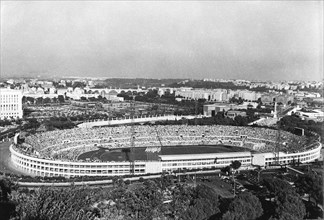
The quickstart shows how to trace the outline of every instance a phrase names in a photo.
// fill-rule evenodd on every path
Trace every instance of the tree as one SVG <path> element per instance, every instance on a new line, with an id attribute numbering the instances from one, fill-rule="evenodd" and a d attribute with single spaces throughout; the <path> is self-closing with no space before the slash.
<path id="1" fill-rule="evenodd" d="M 159 218 L 163 213 L 162 209 L 163 207 L 163 195 L 161 190 L 156 182 L 151 180 L 145 180 L 142 184 L 137 186 L 131 190 L 127 189 L 127 185 L 123 185 L 119 184 L 113 188 L 109 196 L 115 203 L 116 211 L 124 216 L 123 219 L 146 219 Z"/>
<path id="2" fill-rule="evenodd" d="M 25 99 L 28 99 L 26 100 L 32 104 L 36 103 L 35 102 L 35 99 L 32 97 L 28 97 Z"/>
<path id="3" fill-rule="evenodd" d="M 89 220 L 96 216 L 88 209 L 92 203 L 91 197 L 93 197 L 89 192 L 89 188 L 85 187 L 72 187 L 70 188 L 59 189 L 47 188 L 42 188 L 36 191 L 28 193 L 16 193 L 12 196 L 14 201 L 18 204 L 16 208 L 17 218 L 20 219 L 42 219 L 46 220 L 49 219 L 58 220 L 85 219 L 87 216 Z"/>
<path id="4" fill-rule="evenodd" d="M 234 168 L 234 172 L 232 172 L 233 184 L 233 191 L 235 197 L 235 186 L 236 188 L 235 183 L 235 171 L 239 169 L 241 166 L 241 162 L 236 160 L 234 162 L 233 160 L 230 166 L 233 170 Z"/>
<path id="5" fill-rule="evenodd" d="M 28 97 L 24 96 L 22 98 L 22 103 L 26 103 L 27 102 L 27 98 Z"/>
<path id="6" fill-rule="evenodd" d="M 237 197 L 230 203 L 228 211 L 224 214 L 222 219 L 225 220 L 242 220 L 246 219 L 251 220 L 255 219 L 261 216 L 263 212 L 262 206 L 261 203 L 257 197 L 252 194 L 248 192 L 246 192 L 241 194 Z"/>
<path id="7" fill-rule="evenodd" d="M 51 101 L 52 100 L 48 97 L 47 97 L 42 101 L 45 103 L 50 103 Z"/>
<path id="8" fill-rule="evenodd" d="M 230 101 L 228 102 L 233 103 L 238 103 L 238 99 L 234 96 L 228 100 Z"/>
<path id="9" fill-rule="evenodd" d="M 0 177 L 0 201 L 9 201 L 9 195 L 11 192 L 11 191 L 13 184 L 11 181 L 6 178 Z"/>
<path id="10" fill-rule="evenodd" d="M 26 121 L 29 123 L 24 124 L 24 129 L 34 129 L 34 132 L 40 125 L 40 124 L 36 118 L 31 118 Z"/>
<path id="11" fill-rule="evenodd" d="M 194 191 L 193 193 L 193 188 L 187 187 L 188 186 L 177 184 L 172 190 L 172 200 L 170 204 L 169 205 L 168 209 L 170 212 L 169 217 L 170 215 L 171 219 L 180 219 L 181 216 L 183 216 L 183 214 L 188 208 L 193 197 Z"/>
<path id="12" fill-rule="evenodd" d="M 12 125 L 10 124 L 12 124 L 6 117 L 4 120 L 0 120 L 0 126 Z"/>
<path id="13" fill-rule="evenodd" d="M 258 104 L 261 105 L 262 105 L 262 103 L 261 98 L 258 98 L 257 101 Z"/>
<path id="14" fill-rule="evenodd" d="M 236 160 L 234 162 L 233 160 L 230 166 L 235 170 L 239 169 L 241 166 L 241 162 Z"/>
<path id="15" fill-rule="evenodd" d="M 298 219 L 302 219 L 306 215 L 306 211 L 305 206 L 300 196 L 296 192 L 294 188 L 287 182 L 283 180 L 276 178 L 268 178 L 264 180 L 264 184 L 268 190 L 271 196 L 274 197 L 274 201 L 276 201 L 272 203 L 275 211 L 273 214 L 273 218 L 278 219 L 285 219 L 289 220 Z"/>
<path id="16" fill-rule="evenodd" d="M 157 105 L 153 105 L 151 109 L 153 111 L 154 111 L 158 110 L 159 106 Z"/>
<path id="17" fill-rule="evenodd" d="M 281 220 L 302 220 L 306 214 L 306 210 L 305 206 L 300 197 L 294 194 L 287 194 L 285 198 L 281 198 L 277 201 L 275 215 L 276 216 Z"/>
<path id="18" fill-rule="evenodd" d="M 218 196 L 213 189 L 208 186 L 201 184 L 200 184 L 194 189 L 193 194 L 193 196 L 190 205 L 187 209 L 183 214 L 183 219 L 207 219 L 213 215 L 218 213 L 219 212 L 218 203 Z"/>
<path id="19" fill-rule="evenodd" d="M 231 167 L 230 166 L 226 166 L 226 167 L 221 168 L 221 172 L 226 173 L 224 174 L 229 174 L 231 171 Z"/>
<path id="20" fill-rule="evenodd" d="M 260 175 L 263 170 L 261 167 L 262 166 L 257 166 L 257 168 L 253 171 L 257 172 L 257 178 L 259 184 L 260 181 Z"/>
<path id="21" fill-rule="evenodd" d="M 75 124 L 71 122 L 71 121 L 64 117 L 58 117 L 60 118 L 53 117 L 55 118 L 50 118 L 50 120 L 46 120 L 44 123 L 47 128 L 47 130 L 53 130 L 54 128 L 61 129 L 70 129 L 76 126 L 75 125 Z"/>
<path id="22" fill-rule="evenodd" d="M 17 125 L 22 125 L 22 119 L 21 118 L 17 118 L 15 122 L 16 122 Z"/>
<path id="23" fill-rule="evenodd" d="M 58 99 L 60 103 L 66 102 L 65 101 L 65 100 L 63 95 L 58 95 Z"/>
<path id="24" fill-rule="evenodd" d="M 262 104 L 258 104 L 256 108 L 259 109 L 261 109 Z"/>
<path id="25" fill-rule="evenodd" d="M 240 115 L 236 116 L 234 119 L 235 125 L 240 126 L 246 126 L 248 123 L 247 118 Z"/>
<path id="26" fill-rule="evenodd" d="M 10 180 L 6 178 L 0 177 L 0 213 L 1 219 L 9 219 L 12 214 L 14 213 L 15 209 L 15 204 L 11 201 L 9 199 L 9 195 L 11 194 L 13 186 L 13 184 Z"/>
<path id="27" fill-rule="evenodd" d="M 323 181 L 322 176 L 314 172 L 310 171 L 304 175 L 299 176 L 299 177 L 295 183 L 297 190 L 302 196 L 306 193 L 309 194 L 309 199 L 312 198 L 314 199 L 316 203 L 320 203 L 322 206 L 323 202 Z"/>
<path id="28" fill-rule="evenodd" d="M 159 181 L 161 185 L 160 188 L 164 190 L 171 186 L 172 186 L 173 182 L 173 176 L 171 175 L 163 174 L 160 179 L 160 181 Z"/>
<path id="29" fill-rule="evenodd" d="M 89 97 L 88 99 L 90 102 L 94 102 L 97 101 L 97 98 L 93 97 Z M 82 97 L 81 98 L 82 100 Z"/>
<path id="30" fill-rule="evenodd" d="M 73 89 L 74 89 L 78 87 L 80 88 L 84 88 L 86 86 L 85 83 L 81 82 L 77 82 L 79 81 L 73 83 Z"/>
<path id="31" fill-rule="evenodd" d="M 38 97 L 36 100 L 36 103 L 39 104 L 43 104 L 43 98 L 42 97 Z"/>
<path id="32" fill-rule="evenodd" d="M 207 219 L 219 212 L 219 207 L 218 196 L 214 190 L 208 186 L 200 184 L 194 188 L 182 185 L 177 185 L 173 190 L 173 197 L 169 207 L 168 208 L 171 213 L 171 219 L 183 219 L 190 220 L 203 219 Z"/>

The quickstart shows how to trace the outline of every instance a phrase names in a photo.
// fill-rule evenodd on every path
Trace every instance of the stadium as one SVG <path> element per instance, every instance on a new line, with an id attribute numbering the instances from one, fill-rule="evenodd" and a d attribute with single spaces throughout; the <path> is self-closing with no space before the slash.
<path id="1" fill-rule="evenodd" d="M 217 125 L 209 126 L 165 125 L 154 125 L 150 126 L 142 125 L 130 126 L 103 127 L 91 128 L 78 128 L 66 130 L 58 130 L 34 134 L 23 137 L 17 133 L 14 143 L 10 147 L 12 164 L 18 169 L 26 174 L 38 176 L 63 176 L 67 177 L 88 176 L 102 176 L 141 175 L 186 170 L 218 169 L 230 165 L 233 160 L 241 161 L 242 169 L 257 166 L 265 167 L 273 165 L 310 162 L 320 157 L 321 144 L 317 135 L 308 137 L 296 135 L 285 131 L 278 131 L 273 129 L 254 127 L 242 127 Z"/>

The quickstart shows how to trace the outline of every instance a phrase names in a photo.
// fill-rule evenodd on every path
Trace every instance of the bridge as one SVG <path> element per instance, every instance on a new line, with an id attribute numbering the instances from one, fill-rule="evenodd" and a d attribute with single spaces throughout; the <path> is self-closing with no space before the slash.
<path id="1" fill-rule="evenodd" d="M 120 118 L 109 120 L 100 120 L 89 122 L 85 122 L 78 125 L 79 128 L 88 128 L 104 126 L 118 125 L 134 123 L 142 123 L 160 121 L 172 120 L 189 119 L 193 119 L 197 117 L 197 116 L 192 115 L 181 116 L 181 115 L 162 115 L 158 116 L 140 116 L 132 118 L 133 117 L 128 117 Z M 202 117 L 200 116 L 198 116 L 198 117 Z"/>

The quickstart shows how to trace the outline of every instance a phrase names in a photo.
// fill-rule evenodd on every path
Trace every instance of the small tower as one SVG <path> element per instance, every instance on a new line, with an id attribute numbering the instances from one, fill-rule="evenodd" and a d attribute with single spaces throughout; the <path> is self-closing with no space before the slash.
<path id="1" fill-rule="evenodd" d="M 274 111 L 274 116 L 272 117 L 277 118 L 277 102 L 275 100 Z"/>

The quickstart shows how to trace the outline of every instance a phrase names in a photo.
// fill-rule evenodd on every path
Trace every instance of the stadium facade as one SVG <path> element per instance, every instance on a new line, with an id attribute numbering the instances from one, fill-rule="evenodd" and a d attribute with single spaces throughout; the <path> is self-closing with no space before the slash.
<path id="1" fill-rule="evenodd" d="M 305 146 L 297 152 L 262 152 L 251 149 L 247 150 L 241 147 L 242 150 L 226 151 L 217 152 L 211 151 L 200 152 L 196 151 L 184 153 L 181 151 L 160 154 L 154 159 L 147 157 L 134 160 L 134 165 L 132 162 L 124 160 L 94 161 L 69 161 L 55 160 L 40 158 L 30 154 L 25 153 L 19 149 L 18 145 L 12 144 L 10 147 L 12 164 L 18 169 L 27 174 L 38 176 L 63 176 L 67 177 L 84 176 L 117 176 L 134 174 L 137 175 L 152 174 L 182 170 L 193 170 L 220 168 L 230 165 L 232 161 L 239 160 L 242 164 L 242 169 L 248 169 L 255 165 L 265 167 L 275 164 L 280 164 L 305 163 L 311 162 L 319 158 L 321 154 L 322 145 L 318 140 L 312 142 Z M 246 137 L 244 141 L 251 143 L 255 141 L 255 146 L 260 146 L 260 140 L 252 137 Z M 223 140 L 227 139 L 235 140 L 241 139 L 243 136 L 223 136 Z M 143 147 L 146 152 L 157 148 Z M 211 148 L 209 144 L 203 147 Z M 167 148 L 168 145 L 160 148 Z M 202 146 L 195 146 L 202 148 Z"/>

